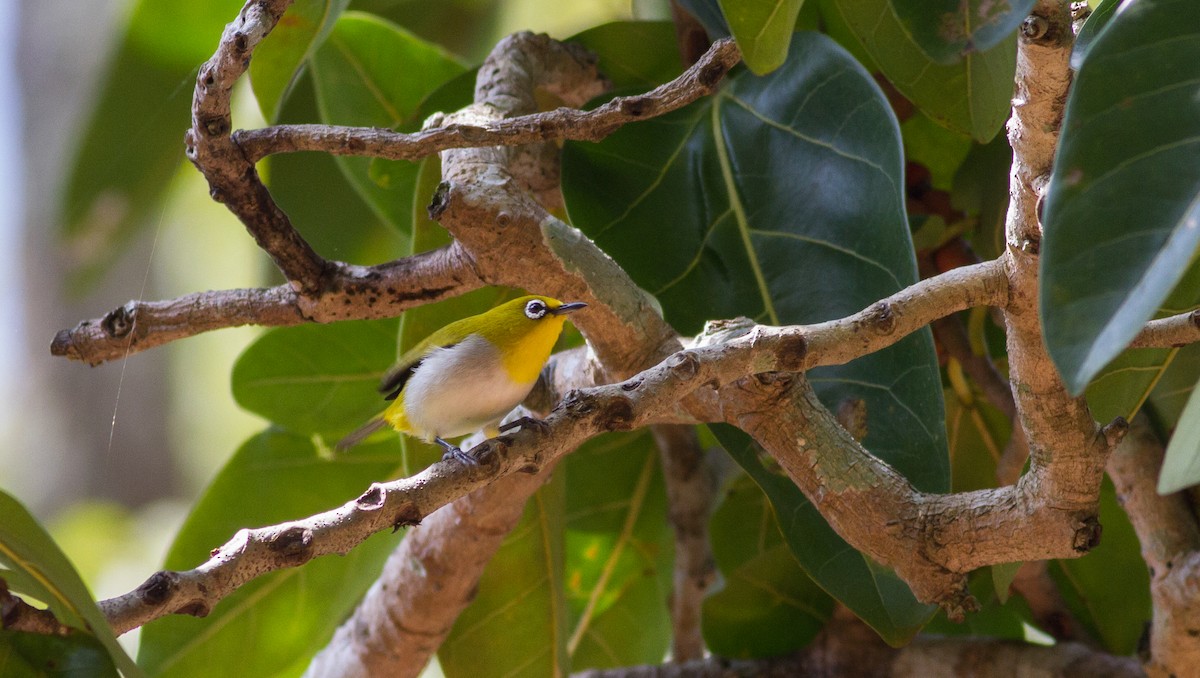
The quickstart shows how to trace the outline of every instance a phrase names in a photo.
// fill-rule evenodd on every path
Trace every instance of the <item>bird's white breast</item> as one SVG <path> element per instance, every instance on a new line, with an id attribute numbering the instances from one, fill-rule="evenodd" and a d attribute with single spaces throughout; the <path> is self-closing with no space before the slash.
<path id="1" fill-rule="evenodd" d="M 427 439 L 434 437 L 451 438 L 474 432 L 497 422 L 525 398 L 534 384 L 514 382 L 507 374 L 498 349 L 484 338 L 473 335 L 452 347 L 434 349 L 425 357 L 409 379 L 404 392 L 404 412 L 415 433 Z"/>

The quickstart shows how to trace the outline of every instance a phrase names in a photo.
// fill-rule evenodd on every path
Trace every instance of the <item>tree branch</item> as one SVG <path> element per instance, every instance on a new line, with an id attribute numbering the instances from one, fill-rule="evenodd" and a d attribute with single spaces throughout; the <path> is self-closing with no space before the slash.
<path id="1" fill-rule="evenodd" d="M 207 562 L 185 572 L 157 572 L 135 591 L 100 603 L 115 631 L 122 633 L 168 614 L 205 615 L 216 603 L 243 584 L 266 572 L 300 565 L 315 557 L 334 553 L 343 554 L 375 532 L 395 526 L 416 524 L 449 502 L 518 471 L 537 472 L 595 435 L 612 430 L 626 430 L 663 421 L 678 421 L 678 402 L 699 388 L 730 383 L 750 374 L 839 363 L 885 348 L 940 316 L 966 308 L 969 303 L 996 304 L 1004 297 L 1002 268 L 996 261 L 959 269 L 918 283 L 848 318 L 811 326 L 759 327 L 725 342 L 684 350 L 623 382 L 573 391 L 547 416 L 545 430 L 523 430 L 481 443 L 470 452 L 482 463 L 472 467 L 442 461 L 409 478 L 374 485 L 360 497 L 334 510 L 279 525 L 240 531 Z M 700 397 L 695 407 L 703 409 L 708 398 Z"/>
<path id="2" fill-rule="evenodd" d="M 1153 617 L 1150 632 L 1150 653 L 1146 668 L 1148 674 L 1156 677 L 1188 675 L 1200 662 L 1200 635 L 1197 631 L 1197 621 L 1200 617 L 1200 599 L 1196 594 L 1196 583 L 1200 577 L 1200 528 L 1184 493 L 1160 495 L 1156 491 L 1157 479 L 1162 467 L 1163 448 L 1143 415 L 1136 418 L 1129 435 L 1110 457 L 1107 468 L 1115 486 L 1121 504 L 1131 520 L 1141 545 L 1142 556 L 1150 571 Z"/>

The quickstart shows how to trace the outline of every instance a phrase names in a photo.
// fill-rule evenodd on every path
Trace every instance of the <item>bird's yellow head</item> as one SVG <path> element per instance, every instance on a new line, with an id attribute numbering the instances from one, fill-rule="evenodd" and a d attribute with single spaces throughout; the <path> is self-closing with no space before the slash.
<path id="1" fill-rule="evenodd" d="M 511 300 L 469 320 L 473 320 L 475 325 L 470 331 L 482 335 L 499 348 L 507 371 L 514 380 L 520 383 L 533 383 L 546 361 L 562 329 L 568 314 L 586 306 L 583 302 L 565 303 L 549 297 L 537 295 L 530 295 Z"/>

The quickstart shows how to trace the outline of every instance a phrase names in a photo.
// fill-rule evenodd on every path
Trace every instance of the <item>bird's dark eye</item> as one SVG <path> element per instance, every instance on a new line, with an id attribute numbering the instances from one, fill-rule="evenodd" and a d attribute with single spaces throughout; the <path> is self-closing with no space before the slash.
<path id="1" fill-rule="evenodd" d="M 538 300 L 532 300 L 525 305 L 525 313 L 527 317 L 533 320 L 541 319 L 547 312 L 548 308 L 544 303 Z"/>

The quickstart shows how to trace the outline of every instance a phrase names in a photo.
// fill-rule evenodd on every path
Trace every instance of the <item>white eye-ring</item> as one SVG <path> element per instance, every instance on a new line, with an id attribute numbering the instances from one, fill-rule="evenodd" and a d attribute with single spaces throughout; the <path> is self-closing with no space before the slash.
<path id="1" fill-rule="evenodd" d="M 542 318 L 548 311 L 546 304 L 539 300 L 530 300 L 525 307 L 525 315 L 532 320 L 537 320 Z"/>

